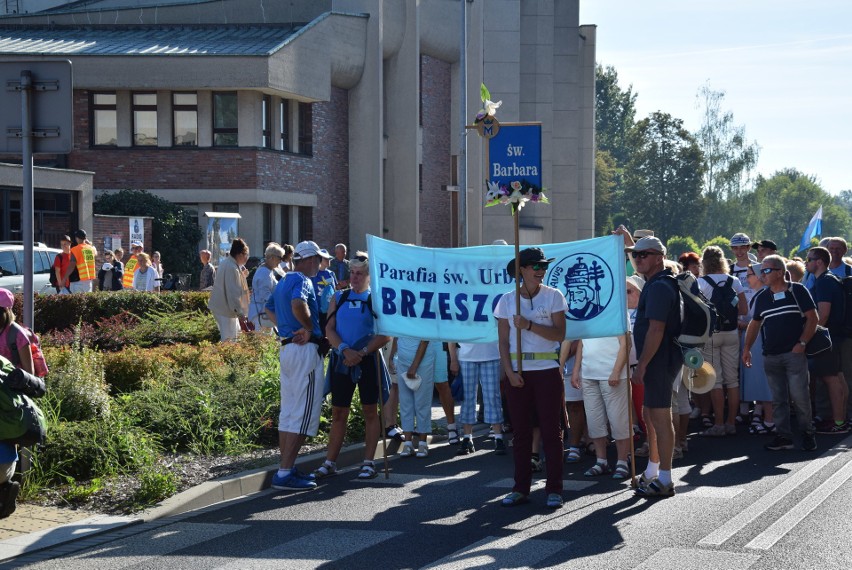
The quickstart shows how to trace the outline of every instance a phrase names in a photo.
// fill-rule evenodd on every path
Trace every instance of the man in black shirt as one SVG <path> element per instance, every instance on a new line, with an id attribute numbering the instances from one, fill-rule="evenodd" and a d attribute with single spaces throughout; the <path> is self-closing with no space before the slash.
<path id="1" fill-rule="evenodd" d="M 773 407 L 777 436 L 765 448 L 772 451 L 793 449 L 790 413 L 790 399 L 794 404 L 799 427 L 803 434 L 802 450 L 811 451 L 816 449 L 809 388 L 808 363 L 804 348 L 815 332 L 818 318 L 812 296 L 802 284 L 785 281 L 785 262 L 780 256 L 770 255 L 763 260 L 761 271 L 766 287 L 756 294 L 754 301 L 754 317 L 748 327 L 742 357 L 743 364 L 747 367 L 752 366 L 751 349 L 759 332 L 763 340 L 764 369 L 773 398 Z"/>
<path id="2" fill-rule="evenodd" d="M 817 381 L 822 381 L 827 388 L 833 421 L 826 421 L 817 425 L 817 433 L 832 434 L 848 433 L 849 429 L 846 419 L 846 412 L 848 396 L 848 388 L 841 373 L 841 344 L 844 337 L 844 308 L 845 304 L 843 288 L 840 281 L 829 269 L 831 255 L 827 249 L 820 247 L 813 247 L 807 254 L 807 269 L 814 277 L 810 291 L 817 307 L 819 324 L 828 328 L 832 341 L 832 348 L 815 356 L 810 359 L 810 371 Z"/>

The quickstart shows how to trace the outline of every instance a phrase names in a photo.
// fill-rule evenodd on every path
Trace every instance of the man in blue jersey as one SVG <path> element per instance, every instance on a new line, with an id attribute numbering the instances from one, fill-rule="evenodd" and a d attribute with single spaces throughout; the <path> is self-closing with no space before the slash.
<path id="1" fill-rule="evenodd" d="M 309 489 L 317 487 L 313 476 L 303 474 L 295 468 L 295 462 L 300 448 L 308 436 L 315 436 L 318 431 L 323 393 L 323 359 L 317 350 L 322 336 L 318 319 L 319 313 L 316 295 L 311 279 L 318 271 L 322 259 L 329 257 L 312 241 L 303 241 L 295 247 L 293 255 L 294 270 L 288 273 L 278 284 L 266 304 L 266 313 L 277 328 L 281 340 L 280 359 L 280 385 L 281 407 L 279 418 L 279 443 L 281 455 L 279 471 L 273 476 L 272 487 L 278 489 Z"/>

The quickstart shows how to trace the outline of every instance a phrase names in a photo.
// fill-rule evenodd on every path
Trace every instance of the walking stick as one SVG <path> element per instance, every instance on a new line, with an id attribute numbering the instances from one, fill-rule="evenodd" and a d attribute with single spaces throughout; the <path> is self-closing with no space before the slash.
<path id="1" fill-rule="evenodd" d="M 378 404 L 378 410 L 380 426 L 380 432 L 382 440 L 383 460 L 384 465 L 385 477 L 387 480 L 389 477 L 389 467 L 387 453 L 387 445 L 385 428 L 385 424 L 383 416 L 383 402 L 382 379 L 384 368 L 382 365 L 382 357 L 380 353 L 381 347 L 374 352 L 376 364 L 378 387 L 379 391 Z"/>
<path id="2" fill-rule="evenodd" d="M 631 335 L 629 331 L 625 333 L 625 348 L 627 352 L 626 367 L 627 365 L 627 388 L 628 410 L 629 427 L 630 437 L 630 449 L 631 483 L 631 488 L 637 488 L 635 460 L 635 450 L 633 432 L 633 408 L 631 374 L 631 368 L 629 360 L 631 345 Z"/>

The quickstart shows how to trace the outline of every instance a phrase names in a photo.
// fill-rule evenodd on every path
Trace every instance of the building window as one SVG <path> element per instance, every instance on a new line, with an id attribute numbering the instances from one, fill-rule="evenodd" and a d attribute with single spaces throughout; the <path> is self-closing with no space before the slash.
<path id="1" fill-rule="evenodd" d="M 117 146 L 117 118 L 116 93 L 92 93 L 90 103 L 91 114 L 90 145 L 95 146 Z"/>
<path id="2" fill-rule="evenodd" d="M 172 108 L 173 106 L 173 146 L 197 146 L 198 142 L 197 138 L 198 132 L 198 118 L 197 93 L 173 93 Z"/>
<path id="3" fill-rule="evenodd" d="M 157 97 L 156 93 L 134 93 L 132 97 L 133 137 L 133 142 L 134 146 L 156 146 L 158 141 L 157 138 Z"/>
<path id="4" fill-rule="evenodd" d="M 308 103 L 298 103 L 298 128 L 299 126 L 298 139 L 299 146 L 298 153 L 306 155 L 312 155 L 312 105 Z"/>
<path id="5" fill-rule="evenodd" d="M 274 206 L 270 204 L 264 204 L 263 207 L 263 231 L 262 231 L 264 247 L 265 247 L 271 242 L 275 241 L 272 236 L 273 216 L 273 212 Z"/>
<path id="6" fill-rule="evenodd" d="M 289 102 L 290 101 L 286 99 L 281 99 L 279 110 L 279 122 L 280 144 L 280 150 L 289 152 L 291 150 L 289 138 L 290 134 Z"/>
<path id="7" fill-rule="evenodd" d="M 214 146 L 238 146 L 238 100 L 236 92 L 217 92 L 213 94 L 213 142 Z"/>
<path id="8" fill-rule="evenodd" d="M 298 218 L 300 241 L 307 240 L 313 240 L 313 209 L 309 207 L 298 207 Z"/>
<path id="9" fill-rule="evenodd" d="M 262 101 L 262 144 L 263 148 L 273 149 L 272 124 L 272 103 L 271 96 L 267 95 L 264 95 Z"/>

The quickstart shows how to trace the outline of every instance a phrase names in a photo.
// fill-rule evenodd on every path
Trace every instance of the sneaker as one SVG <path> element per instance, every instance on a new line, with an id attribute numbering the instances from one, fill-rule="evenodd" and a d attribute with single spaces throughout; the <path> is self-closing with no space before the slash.
<path id="1" fill-rule="evenodd" d="M 302 476 L 294 469 L 287 475 L 281 476 L 276 472 L 273 476 L 271 486 L 272 488 L 282 490 L 299 490 L 312 489 L 317 487 L 317 482 Z"/>
<path id="2" fill-rule="evenodd" d="M 690 419 L 696 419 L 700 417 L 701 415 L 701 411 L 699 407 L 693 407 L 689 415 Z"/>
<path id="3" fill-rule="evenodd" d="M 735 425 L 727 424 L 725 424 L 725 434 L 728 435 L 736 435 L 737 431 Z"/>
<path id="4" fill-rule="evenodd" d="M 817 444 L 815 439 L 815 435 L 812 433 L 805 433 L 803 436 L 802 449 L 805 451 L 813 451 L 817 449 Z"/>
<path id="5" fill-rule="evenodd" d="M 416 453 L 416 457 L 420 458 L 424 458 L 428 456 L 428 447 L 426 443 L 420 443 L 420 444 Z"/>
<path id="6" fill-rule="evenodd" d="M 727 431 L 725 425 L 714 425 L 700 433 L 704 437 L 723 437 L 727 435 Z"/>
<path id="7" fill-rule="evenodd" d="M 564 503 L 563 498 L 560 494 L 554 493 L 550 493 L 547 497 L 546 503 L 546 507 L 554 509 L 562 507 Z"/>
<path id="8" fill-rule="evenodd" d="M 832 421 L 833 422 L 824 422 L 828 425 L 822 425 L 816 429 L 816 433 L 828 435 L 841 434 L 849 433 L 850 429 L 849 424 L 845 422 L 839 425 Z"/>
<path id="9" fill-rule="evenodd" d="M 773 441 L 769 443 L 764 446 L 765 449 L 771 451 L 790 450 L 794 448 L 793 442 L 788 438 L 781 436 L 776 436 Z"/>
<path id="10" fill-rule="evenodd" d="M 406 442 L 403 446 L 402 450 L 400 452 L 400 457 L 411 457 L 415 455 L 414 449 L 412 443 Z"/>
<path id="11" fill-rule="evenodd" d="M 495 455 L 506 455 L 506 447 L 505 442 L 503 438 L 498 438 L 494 440 L 495 444 Z"/>
<path id="12" fill-rule="evenodd" d="M 386 432 L 386 436 L 389 438 L 399 442 L 405 442 L 405 436 L 403 431 L 397 425 L 389 426 Z"/>
<path id="13" fill-rule="evenodd" d="M 713 426 L 714 425 L 713 418 L 709 415 L 702 415 L 701 418 L 702 424 L 704 428 L 709 428 Z"/>
<path id="14" fill-rule="evenodd" d="M 682 449 L 678 447 L 674 447 L 673 450 L 673 454 L 672 456 L 673 460 L 676 459 L 682 459 L 684 455 L 683 456 L 683 451 Z"/>
<path id="15" fill-rule="evenodd" d="M 471 454 L 475 452 L 475 448 L 471 437 L 464 437 L 461 442 L 457 455 L 466 455 Z"/>
<path id="16" fill-rule="evenodd" d="M 0 486 L 0 519 L 7 518 L 15 512 L 16 508 L 16 501 L 20 488 L 20 483 L 13 481 L 8 481 Z"/>

